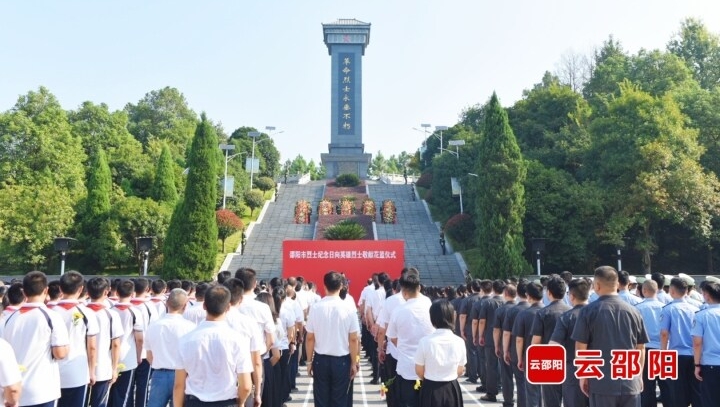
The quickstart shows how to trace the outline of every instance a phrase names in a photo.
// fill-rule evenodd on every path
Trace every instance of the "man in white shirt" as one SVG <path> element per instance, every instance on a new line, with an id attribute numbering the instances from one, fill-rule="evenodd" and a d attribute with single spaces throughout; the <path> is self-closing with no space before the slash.
<path id="1" fill-rule="evenodd" d="M 403 297 L 407 300 L 405 304 L 394 311 L 387 329 L 387 336 L 398 349 L 396 385 L 398 405 L 402 407 L 418 406 L 418 391 L 414 389 L 415 383 L 419 378 L 415 370 L 415 355 L 420 339 L 432 333 L 435 329 L 432 325 L 429 312 L 431 301 L 420 293 L 420 279 L 418 271 L 414 269 L 410 269 L 401 275 L 400 282 Z"/>
<path id="2" fill-rule="evenodd" d="M 369 293 L 365 302 L 365 319 L 372 338 L 368 342 L 368 346 L 367 350 L 370 357 L 370 362 L 372 369 L 372 379 L 369 383 L 374 385 L 379 384 L 378 344 L 376 340 L 378 329 L 376 321 L 379 316 L 381 308 L 386 296 L 384 287 L 385 281 L 390 277 L 384 272 L 379 274 L 376 281 L 373 285 L 375 288 L 374 292 Z"/>
<path id="3" fill-rule="evenodd" d="M 188 301 L 188 295 L 181 287 L 171 291 L 166 301 L 167 313 L 157 321 L 149 326 L 145 334 L 145 348 L 147 352 L 147 360 L 151 363 L 152 370 L 150 391 L 148 401 L 148 407 L 165 407 L 172 398 L 175 374 L 175 370 L 181 368 L 178 345 L 180 338 L 193 330 L 196 325 L 182 317 Z"/>
<path id="4" fill-rule="evenodd" d="M 141 363 L 145 329 L 144 318 L 139 308 L 132 305 L 131 301 L 135 287 L 132 281 L 125 279 L 119 282 L 116 287 L 118 301 L 113 307 L 118 312 L 123 331 L 123 335 L 121 340 L 119 374 L 118 379 L 112 384 L 110 392 L 110 406 L 133 406 L 135 394 L 132 390 L 137 367 Z"/>
<path id="5" fill-rule="evenodd" d="M 95 383 L 91 385 L 89 400 L 89 407 L 107 407 L 110 387 L 117 380 L 121 341 L 124 334 L 119 315 L 114 309 L 107 308 L 106 304 L 109 291 L 109 281 L 101 276 L 88 280 L 87 289 L 90 300 L 86 307 L 96 316 L 99 328 L 99 332 L 97 336 L 97 359 L 95 375 Z"/>
<path id="6" fill-rule="evenodd" d="M 331 271 L 324 275 L 326 297 L 312 307 L 309 313 L 306 328 L 307 332 L 306 351 L 308 358 L 308 374 L 313 377 L 313 394 L 316 407 L 343 407 L 347 405 L 350 381 L 355 377 L 358 367 L 356 361 L 358 357 L 358 337 L 359 327 L 357 314 L 348 307 L 342 305 L 339 293 L 343 285 L 344 277 L 339 273 Z"/>
<path id="7" fill-rule="evenodd" d="M 236 271 L 235 277 L 241 281 L 244 287 L 245 291 L 242 297 L 242 301 L 238 308 L 239 312 L 249 317 L 257 323 L 265 338 L 265 349 L 271 349 L 275 339 L 276 326 L 270 309 L 268 305 L 262 302 L 255 300 L 256 296 L 254 292 L 257 285 L 256 272 L 250 268 L 241 268 Z M 256 394 L 261 394 L 262 380 L 258 380 L 258 373 L 252 376 L 256 387 Z M 259 374 L 260 379 L 265 372 L 261 369 L 262 373 Z"/>
<path id="8" fill-rule="evenodd" d="M 286 295 L 285 306 L 286 306 L 292 309 L 295 316 L 295 322 L 296 338 L 294 338 L 298 344 L 301 344 L 303 339 L 302 334 L 304 327 L 304 313 L 301 306 L 296 299 L 297 295 L 296 291 L 297 281 L 295 277 L 289 277 L 285 285 Z M 291 390 L 297 390 L 296 383 L 297 374 L 299 369 L 299 352 L 294 352 L 290 357 L 289 373 Z"/>
<path id="9" fill-rule="evenodd" d="M 150 281 L 146 278 L 141 277 L 134 280 L 134 285 L 135 297 L 131 299 L 131 303 L 139 310 L 143 317 L 144 324 L 143 331 L 147 330 L 151 323 L 154 323 L 159 317 L 159 313 L 156 305 L 150 301 Z M 143 347 L 141 355 L 141 360 L 136 369 L 134 377 L 135 395 L 135 407 L 145 407 L 147 402 L 148 395 L 147 391 L 151 373 L 150 364 L 146 356 L 146 351 Z"/>
<path id="10" fill-rule="evenodd" d="M 152 295 L 150 298 L 150 302 L 155 305 L 159 316 L 164 315 L 166 311 L 165 302 L 166 298 L 167 284 L 163 279 L 157 279 L 151 282 L 151 289 Z"/>
<path id="11" fill-rule="evenodd" d="M 249 348 L 250 344 L 247 338 L 237 335 L 224 320 L 230 306 L 230 292 L 225 286 L 217 285 L 207 291 L 203 305 L 207 312 L 207 320 L 199 324 L 197 328 L 180 339 L 179 352 L 181 368 L 176 370 L 173 397 L 174 407 L 224 406 L 243 405 L 250 394 L 252 384 L 250 375 L 253 369 Z"/>
<path id="12" fill-rule="evenodd" d="M 210 286 L 206 283 L 200 283 L 196 288 L 196 300 L 193 305 L 188 304 L 184 313 L 183 312 L 183 317 L 196 325 L 205 320 L 206 314 L 202 304 L 204 300 L 204 297 L 206 292 Z"/>
<path id="13" fill-rule="evenodd" d="M 18 404 L 22 406 L 31 406 L 54 407 L 56 402 L 61 397 L 59 368 L 57 361 L 67 357 L 69 341 L 67 329 L 61 316 L 45 306 L 45 300 L 48 294 L 48 282 L 45 274 L 38 271 L 32 271 L 23 278 L 23 288 L 26 298 L 26 302 L 21 308 L 6 319 L 3 330 L 3 337 L 11 346 L 14 351 L 19 365 L 24 366 L 27 370 L 23 373 L 22 388 L 22 393 Z"/>
<path id="14" fill-rule="evenodd" d="M 62 297 L 52 309 L 57 312 L 63 319 L 69 335 L 69 352 L 67 357 L 59 362 L 59 367 L 61 382 L 61 397 L 58 403 L 58 407 L 72 407 L 85 405 L 88 384 L 92 386 L 95 382 L 95 372 L 97 360 L 97 336 L 99 328 L 96 316 L 93 312 L 80 303 L 78 299 L 84 288 L 84 278 L 79 272 L 70 270 L 60 277 L 60 286 Z"/>
<path id="15" fill-rule="evenodd" d="M 22 376 L 13 350 L 8 342 L 0 337 L 0 354 L 4 356 L 0 360 L 0 405 L 8 407 L 14 407 L 18 406 L 20 396 L 22 387 Z"/>
<path id="16" fill-rule="evenodd" d="M 239 307 L 243 300 L 244 294 L 244 287 L 242 281 L 236 278 L 231 278 L 222 283 L 230 292 L 230 306 L 225 319 L 231 328 L 249 341 L 251 357 L 253 364 L 253 371 L 251 376 L 253 383 L 263 383 L 265 379 L 262 372 L 272 372 L 272 367 L 269 360 L 270 354 L 265 345 L 264 336 L 255 320 L 239 311 Z M 265 386 L 259 385 L 254 387 L 253 392 L 253 396 L 247 399 L 246 404 L 249 407 L 262 402 L 262 391 Z"/>

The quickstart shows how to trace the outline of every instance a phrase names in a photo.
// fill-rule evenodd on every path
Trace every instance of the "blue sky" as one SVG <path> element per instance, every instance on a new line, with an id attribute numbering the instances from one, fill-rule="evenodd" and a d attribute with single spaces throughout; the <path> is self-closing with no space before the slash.
<path id="1" fill-rule="evenodd" d="M 318 161 L 320 153 L 326 152 L 330 137 L 330 58 L 322 41 L 321 23 L 352 17 L 372 24 L 370 42 L 363 61 L 363 135 L 366 152 L 390 154 L 417 150 L 423 135 L 411 129 L 422 123 L 452 126 L 464 108 L 486 101 L 495 90 L 505 106 L 512 104 L 548 70 L 554 71 L 562 54 L 571 50 L 588 54 L 612 34 L 628 50 L 663 48 L 685 17 L 700 17 L 713 32 L 720 33 L 720 3 L 715 0 L 607 0 L 603 2 L 574 0 L 452 0 L 440 1 L 418 0 L 303 0 L 215 0 L 32 1 L 10 0 L 0 2 L 0 50 L 0 111 L 12 108 L 18 96 L 42 85 L 50 89 L 66 109 L 74 109 L 86 100 L 106 103 L 113 109 L 122 109 L 127 102 L 135 103 L 147 92 L 167 86 L 178 87 L 196 112 L 206 111 L 213 120 L 222 122 L 228 132 L 244 124 L 260 128 L 271 125 L 284 132 L 274 137 L 284 159 L 300 155 Z"/>

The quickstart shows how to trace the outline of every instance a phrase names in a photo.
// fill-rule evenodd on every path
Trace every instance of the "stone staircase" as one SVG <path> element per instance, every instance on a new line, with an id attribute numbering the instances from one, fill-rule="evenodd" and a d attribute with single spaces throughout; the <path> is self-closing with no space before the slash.
<path id="1" fill-rule="evenodd" d="M 225 268 L 233 272 L 241 267 L 250 267 L 258 271 L 258 279 L 269 279 L 281 275 L 282 265 L 282 240 L 287 239 L 312 239 L 317 216 L 316 208 L 323 195 L 325 181 L 315 181 L 304 185 L 288 184 L 280 187 L 278 200 L 268 203 L 266 211 L 260 222 L 255 223 L 247 241 L 244 255 L 235 252 Z M 377 184 L 369 180 L 368 187 L 370 195 L 379 209 L 384 199 L 393 199 L 397 208 L 398 220 L 397 224 L 387 225 L 376 222 L 378 240 L 405 240 L 405 260 L 407 265 L 420 269 L 423 284 L 440 286 L 460 284 L 464 281 L 463 273 L 455 255 L 451 254 L 443 255 L 439 240 L 439 231 L 428 215 L 422 200 L 413 201 L 410 186 Z M 294 204 L 301 199 L 310 201 L 313 212 L 310 224 L 293 224 Z"/>
<path id="2" fill-rule="evenodd" d="M 439 229 L 431 220 L 426 211 L 423 201 L 417 200 L 413 202 L 410 185 L 369 184 L 368 188 L 371 197 L 379 208 L 383 200 L 390 199 L 394 201 L 396 206 L 398 219 L 396 224 L 388 224 L 376 223 L 378 240 L 405 240 L 405 262 L 407 266 L 415 267 L 419 270 L 423 284 L 439 286 L 456 285 L 464 282 L 464 276 L 455 254 L 443 255 L 439 240 Z"/>
<path id="3" fill-rule="evenodd" d="M 316 208 L 322 197 L 325 181 L 314 181 L 304 185 L 294 184 L 284 184 L 280 186 L 278 200 L 269 203 L 261 222 L 256 222 L 246 244 L 245 252 L 242 256 L 236 253 L 230 262 L 226 269 L 232 272 L 241 267 L 250 267 L 258 272 L 258 280 L 269 279 L 281 275 L 282 267 L 282 242 L 286 239 L 295 239 L 312 240 L 315 223 L 317 219 Z M 297 224 L 293 223 L 294 208 L 297 201 L 303 199 L 308 200 L 311 204 L 313 211 L 310 224 Z"/>

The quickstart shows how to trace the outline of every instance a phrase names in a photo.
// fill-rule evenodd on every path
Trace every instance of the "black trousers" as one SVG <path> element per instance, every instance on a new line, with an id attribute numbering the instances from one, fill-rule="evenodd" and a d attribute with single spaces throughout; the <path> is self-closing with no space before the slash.
<path id="1" fill-rule="evenodd" d="M 185 400 L 185 406 L 188 407 L 238 407 L 238 399 L 233 399 L 225 400 L 221 401 L 207 402 L 202 401 L 196 397 L 191 395 L 186 395 Z"/>
<path id="2" fill-rule="evenodd" d="M 514 390 L 513 371 L 511 366 L 504 363 L 504 361 L 500 361 L 501 369 L 501 382 L 502 386 L 503 406 L 506 407 L 513 407 L 514 403 Z"/>
<path id="3" fill-rule="evenodd" d="M 483 383 L 486 387 L 486 392 L 488 395 L 497 396 L 498 392 L 498 385 L 500 378 L 498 359 L 495 353 L 495 347 L 487 344 L 479 349 L 484 350 L 485 373 L 485 379 Z"/>
<path id="4" fill-rule="evenodd" d="M 574 377 L 574 369 L 567 372 L 565 383 L 562 384 L 562 396 L 565 407 L 589 407 L 589 399 L 582 391 L 579 386 L 579 380 Z M 658 407 L 656 402 L 654 407 Z"/>
<path id="5" fill-rule="evenodd" d="M 385 373 L 388 380 L 396 377 L 397 360 L 391 355 L 387 353 L 384 365 Z M 388 407 L 399 407 L 395 382 L 389 386 L 387 386 L 389 391 L 386 395 L 386 403 Z"/>
<path id="6" fill-rule="evenodd" d="M 702 406 L 710 406 L 720 404 L 720 366 L 703 365 L 701 368 L 701 375 L 703 379 L 700 385 L 701 398 Z"/>
<path id="7" fill-rule="evenodd" d="M 590 407 L 640 407 L 640 394 L 634 395 L 603 395 L 590 393 Z"/>
<path id="8" fill-rule="evenodd" d="M 694 360 L 693 356 L 682 355 L 678 355 L 678 380 L 666 380 L 669 391 L 669 407 L 687 407 L 691 402 L 693 406 L 700 406 L 700 382 L 695 378 L 694 371 Z"/>
<path id="9" fill-rule="evenodd" d="M 525 372 L 519 370 L 517 366 L 517 361 L 511 361 L 511 363 L 517 389 L 517 407 L 527 407 L 527 402 L 525 388 L 526 383 L 525 378 Z"/>
<path id="10" fill-rule="evenodd" d="M 346 406 L 349 392 L 353 390 L 350 385 L 350 355 L 337 357 L 319 354 L 315 354 L 313 361 L 313 392 L 315 407 L 335 407 Z"/>

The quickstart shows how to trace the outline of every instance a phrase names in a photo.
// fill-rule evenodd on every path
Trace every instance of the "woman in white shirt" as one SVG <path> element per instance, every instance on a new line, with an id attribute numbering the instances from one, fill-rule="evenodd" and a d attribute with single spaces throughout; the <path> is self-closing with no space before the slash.
<path id="1" fill-rule="evenodd" d="M 280 403 L 276 406 L 281 406 L 289 399 L 290 391 L 290 379 L 289 358 L 296 348 L 295 337 L 295 315 L 292 309 L 288 306 L 284 305 L 286 298 L 286 292 L 282 285 L 273 289 L 272 294 L 275 307 L 278 313 L 276 324 L 278 332 L 277 337 L 280 343 L 281 358 L 279 362 L 275 367 L 274 372 L 276 380 L 276 390 Z"/>
<path id="2" fill-rule="evenodd" d="M 281 357 L 281 344 L 277 335 L 275 341 L 272 345 L 270 350 L 269 363 L 264 363 L 264 368 L 266 369 L 262 392 L 262 405 L 269 406 L 281 406 L 283 401 L 278 399 L 278 394 L 279 386 L 274 373 L 275 370 Z M 264 303 L 269 306 L 274 322 L 277 324 L 279 320 L 275 307 L 273 299 L 269 293 L 265 292 L 261 292 L 257 295 L 256 300 Z"/>
<path id="3" fill-rule="evenodd" d="M 463 407 L 462 392 L 456 378 L 463 374 L 466 361 L 466 352 L 465 345 L 462 339 L 453 333 L 454 323 L 454 310 L 451 304 L 446 300 L 442 299 L 435 302 L 431 305 L 429 312 L 432 325 L 436 328 L 435 332 L 421 339 L 415 357 L 415 371 L 422 381 L 420 392 L 420 397 L 419 407 Z"/>

